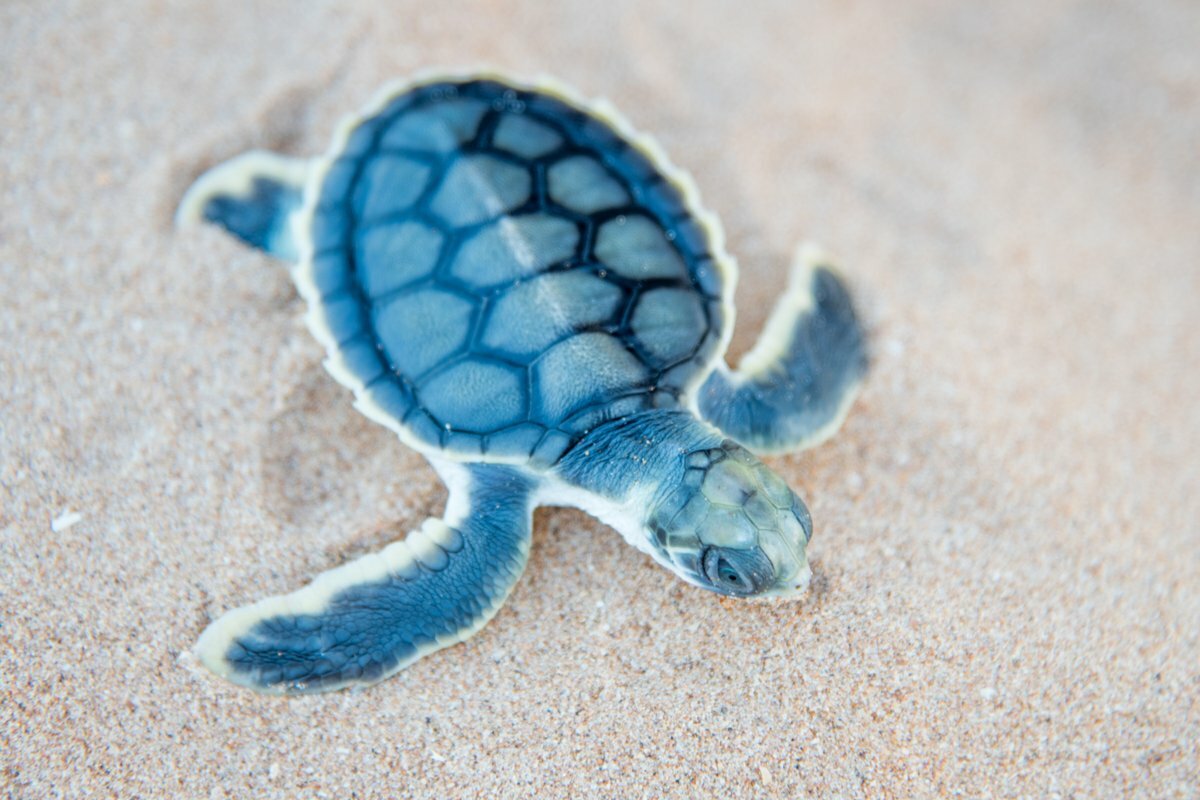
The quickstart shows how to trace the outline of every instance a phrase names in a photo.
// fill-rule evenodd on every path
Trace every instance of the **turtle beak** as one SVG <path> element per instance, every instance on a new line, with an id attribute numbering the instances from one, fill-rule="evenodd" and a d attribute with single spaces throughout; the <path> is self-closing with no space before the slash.
<path id="1" fill-rule="evenodd" d="M 756 596 L 777 601 L 798 600 L 805 595 L 810 585 L 812 577 L 812 571 L 806 558 L 792 574 L 781 577 L 773 587 Z"/>

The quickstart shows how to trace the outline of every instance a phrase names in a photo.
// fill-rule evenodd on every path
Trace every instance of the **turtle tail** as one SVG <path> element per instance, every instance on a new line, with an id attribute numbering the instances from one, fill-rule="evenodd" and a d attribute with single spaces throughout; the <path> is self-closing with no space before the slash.
<path id="1" fill-rule="evenodd" d="M 214 167 L 197 179 L 184 196 L 176 215 L 176 224 L 187 224 L 202 220 L 218 225 L 240 240 L 277 258 L 288 261 L 297 261 L 299 249 L 291 219 L 293 212 L 300 208 L 310 165 L 308 160 L 288 157 L 265 151 L 250 151 Z"/>

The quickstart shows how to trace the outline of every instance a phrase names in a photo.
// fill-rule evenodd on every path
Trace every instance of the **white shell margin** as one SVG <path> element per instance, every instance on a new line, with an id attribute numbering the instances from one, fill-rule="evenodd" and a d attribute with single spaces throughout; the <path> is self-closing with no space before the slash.
<path id="1" fill-rule="evenodd" d="M 735 323 L 733 300 L 738 271 L 736 261 L 726 250 L 725 235 L 717 216 L 703 207 L 697 185 L 687 172 L 673 164 L 655 139 L 640 132 L 606 99 L 588 100 L 563 83 L 543 74 L 526 81 L 486 67 L 459 71 L 426 71 L 385 86 L 358 114 L 346 116 L 337 127 L 331 145 L 325 155 L 311 161 L 302 205 L 293 214 L 290 225 L 297 234 L 299 260 L 292 273 L 296 286 L 308 304 L 307 325 L 326 351 L 325 368 L 334 378 L 354 392 L 356 408 L 367 417 L 396 432 L 405 444 L 424 454 L 463 461 L 525 464 L 527 459 L 455 454 L 432 446 L 418 438 L 371 397 L 364 384 L 346 365 L 322 310 L 314 277 L 311 225 L 325 175 L 344 150 L 351 133 L 363 121 L 377 115 L 397 97 L 419 87 L 437 83 L 494 80 L 519 90 L 543 93 L 603 121 L 640 152 L 678 190 L 688 211 L 704 229 L 721 282 L 723 325 L 717 346 L 707 364 L 699 369 L 683 390 L 684 406 L 695 412 L 695 393 L 725 356 Z"/>

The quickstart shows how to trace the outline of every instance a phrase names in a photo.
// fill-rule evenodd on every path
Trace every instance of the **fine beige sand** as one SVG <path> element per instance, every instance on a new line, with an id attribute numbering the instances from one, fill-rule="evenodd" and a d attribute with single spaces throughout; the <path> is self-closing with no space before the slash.
<path id="1" fill-rule="evenodd" d="M 1198 797 L 1200 782 L 1200 9 L 1195 2 L 659 2 L 33 2 L 0 4 L 0 794 L 11 798 L 580 797 Z M 347 393 L 325 375 L 286 271 L 210 229 L 173 230 L 172 208 L 200 171 L 251 146 L 309 155 L 323 150 L 339 117 L 366 102 L 383 82 L 423 68 L 483 62 L 521 74 L 545 72 L 612 101 L 694 175 L 742 263 L 734 355 L 747 351 L 781 287 L 794 243 L 814 237 L 840 258 L 870 328 L 874 362 L 864 393 L 838 437 L 813 451 L 769 460 L 809 502 L 816 524 L 813 591 L 797 605 L 742 604 L 687 587 L 579 511 L 540 510 L 529 569 L 507 606 L 481 634 L 367 691 L 288 699 L 258 696 L 207 676 L 188 653 L 200 630 L 221 611 L 290 588 L 440 512 L 445 493 L 421 458 L 352 410 Z"/>

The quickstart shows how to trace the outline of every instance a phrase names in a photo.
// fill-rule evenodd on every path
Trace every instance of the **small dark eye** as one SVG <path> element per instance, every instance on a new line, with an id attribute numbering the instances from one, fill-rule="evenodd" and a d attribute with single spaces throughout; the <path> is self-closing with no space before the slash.
<path id="1" fill-rule="evenodd" d="M 702 551 L 699 558 L 701 575 L 711 589 L 721 593 L 739 596 L 753 595 L 772 585 L 775 579 L 775 573 L 771 562 L 760 549 L 740 549 L 709 546 Z"/>
<path id="2" fill-rule="evenodd" d="M 743 595 L 753 593 L 755 589 L 754 575 L 746 573 L 736 565 L 736 560 L 732 555 L 737 551 L 730 551 L 723 548 L 711 547 L 705 549 L 701 556 L 701 562 L 703 575 L 715 590 L 730 594 Z"/>

